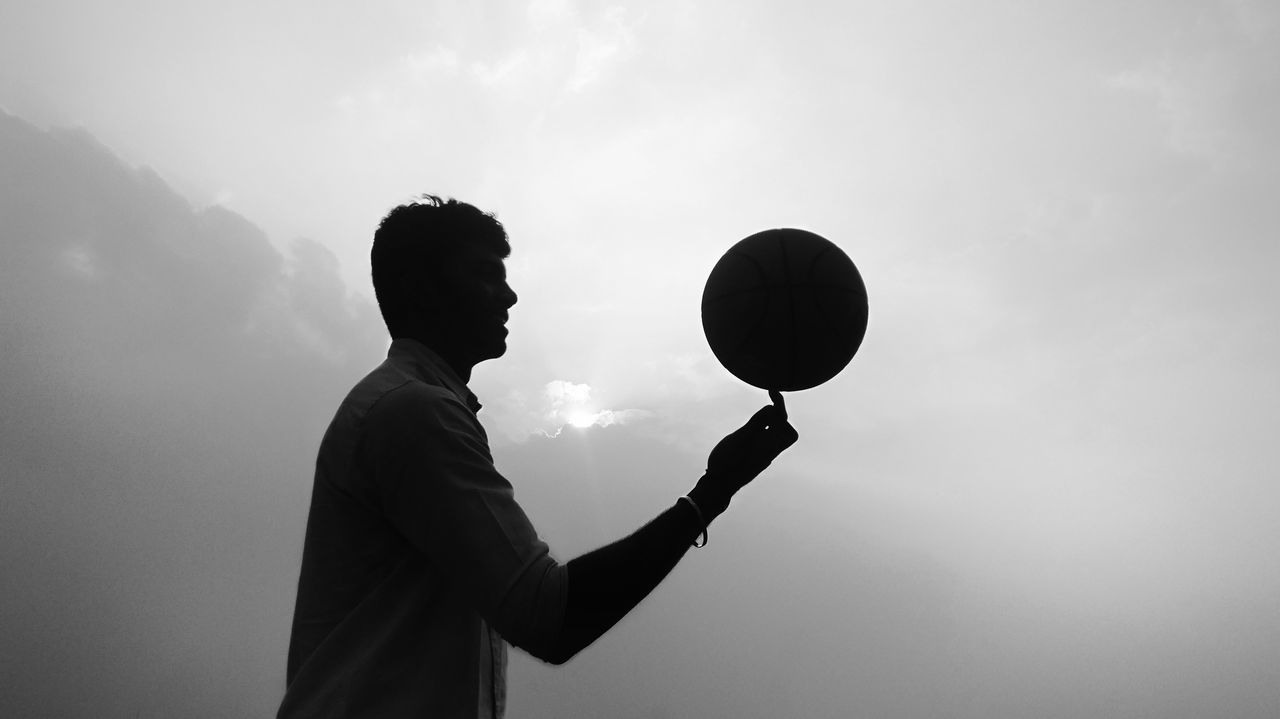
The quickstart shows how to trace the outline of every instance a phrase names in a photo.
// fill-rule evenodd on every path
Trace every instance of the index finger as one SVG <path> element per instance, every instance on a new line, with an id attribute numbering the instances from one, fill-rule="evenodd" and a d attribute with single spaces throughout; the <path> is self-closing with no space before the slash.
<path id="1" fill-rule="evenodd" d="M 768 393 L 771 400 L 781 414 L 781 420 L 785 422 L 787 419 L 787 412 L 784 399 L 781 393 L 776 390 L 769 390 Z"/>

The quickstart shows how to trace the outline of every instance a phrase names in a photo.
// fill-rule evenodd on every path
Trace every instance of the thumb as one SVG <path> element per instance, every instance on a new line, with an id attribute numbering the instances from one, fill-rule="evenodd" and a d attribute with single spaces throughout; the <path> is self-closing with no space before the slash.
<path id="1" fill-rule="evenodd" d="M 773 405 L 766 405 L 755 412 L 749 420 L 743 426 L 741 430 L 753 434 L 757 434 L 763 431 L 768 427 L 777 423 L 777 408 Z"/>

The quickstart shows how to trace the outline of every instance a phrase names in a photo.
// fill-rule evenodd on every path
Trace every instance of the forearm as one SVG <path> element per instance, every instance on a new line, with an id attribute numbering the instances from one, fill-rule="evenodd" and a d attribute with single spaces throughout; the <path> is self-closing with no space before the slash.
<path id="1" fill-rule="evenodd" d="M 667 576 L 707 525 L 726 509 L 733 495 L 758 475 L 777 456 L 796 441 L 798 435 L 788 422 L 781 393 L 770 391 L 773 404 L 762 408 L 742 427 L 718 442 L 708 459 L 708 471 L 688 495 L 692 502 L 679 501 L 631 536 L 577 558 L 565 565 L 565 582 L 568 588 L 561 630 L 549 660 L 560 664 L 599 638 L 629 612 Z"/>
<path id="2" fill-rule="evenodd" d="M 625 538 L 576 558 L 567 564 L 568 593 L 559 658 L 563 662 L 595 641 L 628 613 L 666 577 L 705 528 L 695 509 L 687 501 L 678 501 L 640 529 Z M 714 515 L 706 514 L 706 522 Z"/>

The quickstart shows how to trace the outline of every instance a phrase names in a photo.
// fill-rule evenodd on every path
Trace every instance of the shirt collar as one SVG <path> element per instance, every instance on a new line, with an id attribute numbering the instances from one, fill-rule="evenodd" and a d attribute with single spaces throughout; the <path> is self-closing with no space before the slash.
<path id="1" fill-rule="evenodd" d="M 397 360 L 405 362 L 419 379 L 430 382 L 435 379 L 451 391 L 473 412 L 477 413 L 482 408 L 475 394 L 471 392 L 454 370 L 435 352 L 420 341 L 405 337 L 393 339 L 387 355 L 389 360 Z"/>

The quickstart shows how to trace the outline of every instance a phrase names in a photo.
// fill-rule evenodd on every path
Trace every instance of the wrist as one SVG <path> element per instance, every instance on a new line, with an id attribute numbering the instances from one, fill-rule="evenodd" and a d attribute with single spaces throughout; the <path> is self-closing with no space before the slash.
<path id="1" fill-rule="evenodd" d="M 725 488 L 717 485 L 718 483 L 709 474 L 704 474 L 688 494 L 701 510 L 704 519 L 708 524 L 725 511 L 729 505 L 732 493 Z"/>

